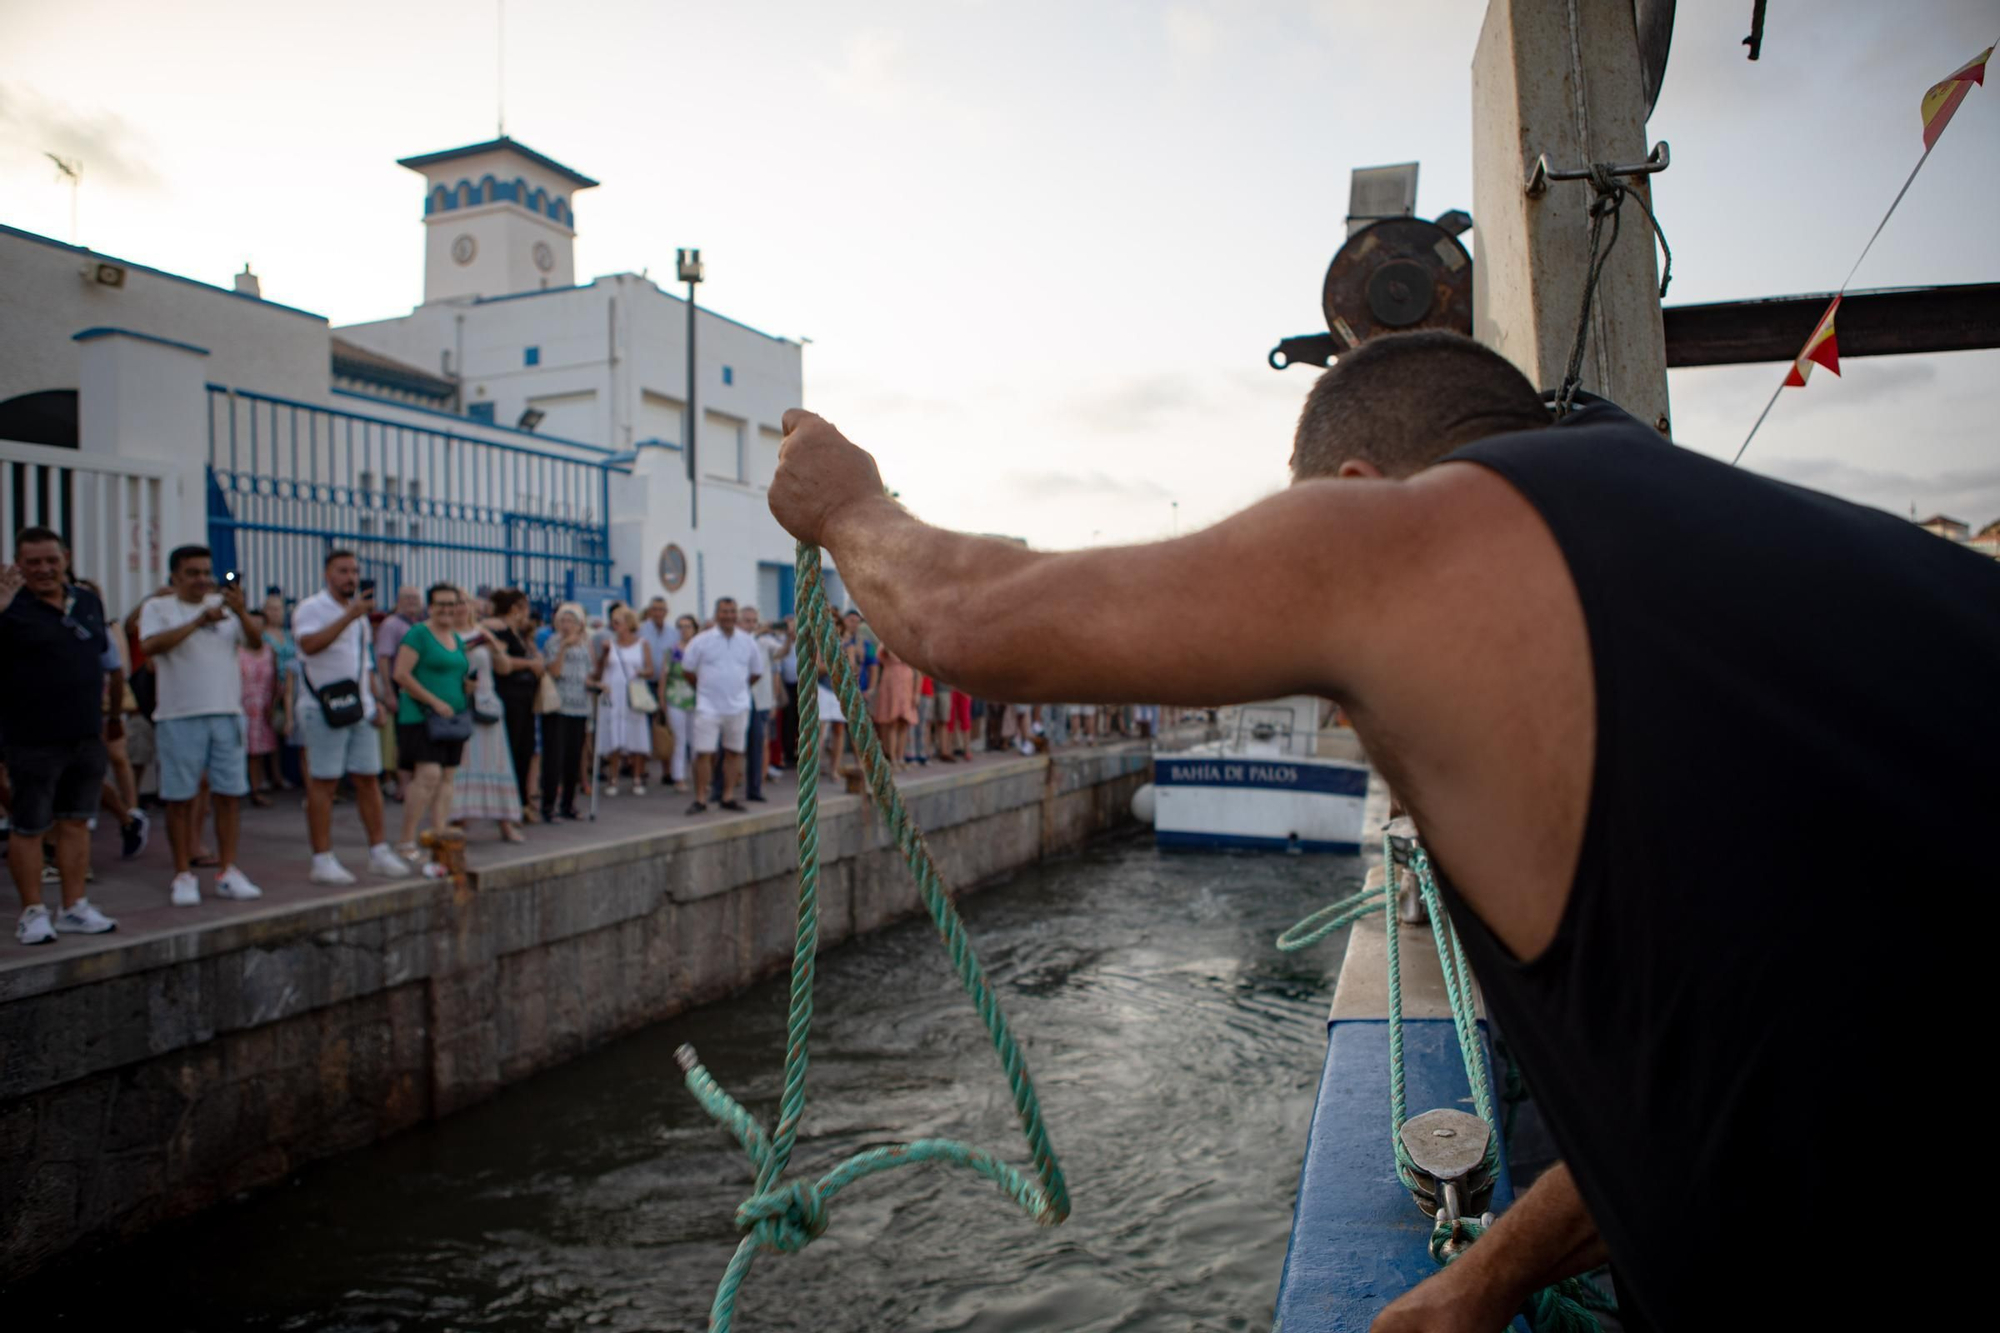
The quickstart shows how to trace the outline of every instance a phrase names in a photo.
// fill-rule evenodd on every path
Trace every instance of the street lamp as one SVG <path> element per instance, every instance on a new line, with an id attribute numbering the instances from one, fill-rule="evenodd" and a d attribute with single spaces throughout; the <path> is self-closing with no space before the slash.
<path id="1" fill-rule="evenodd" d="M 679 280 L 687 284 L 687 426 L 685 448 L 687 475 L 690 483 L 691 527 L 698 527 L 698 476 L 696 455 L 698 426 L 696 354 L 696 287 L 703 280 L 704 270 L 699 249 L 677 249 L 677 272 Z"/>

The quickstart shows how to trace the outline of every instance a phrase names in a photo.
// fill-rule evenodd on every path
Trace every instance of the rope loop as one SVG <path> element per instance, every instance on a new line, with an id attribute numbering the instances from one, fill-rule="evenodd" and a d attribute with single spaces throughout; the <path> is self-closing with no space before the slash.
<path id="1" fill-rule="evenodd" d="M 800 716 L 797 823 L 798 885 L 784 1074 L 777 1118 L 769 1133 L 709 1075 L 689 1046 L 675 1052 L 690 1092 L 739 1142 L 756 1173 L 753 1193 L 734 1214 L 742 1238 L 719 1280 L 710 1312 L 709 1333 L 731 1333 L 737 1296 L 758 1250 L 797 1254 L 828 1229 L 828 1202 L 840 1189 L 877 1172 L 930 1161 L 960 1167 L 987 1178 L 1041 1225 L 1058 1225 L 1071 1211 L 1066 1182 L 1046 1127 L 1026 1061 L 981 967 L 942 876 L 898 789 L 865 705 L 854 666 L 842 649 L 825 592 L 818 547 L 799 544 L 795 569 L 800 627 L 798 697 Z M 882 826 L 910 871 L 963 988 L 985 1028 L 1006 1079 L 1033 1168 L 1033 1180 L 993 1154 L 950 1139 L 928 1139 L 861 1150 L 815 1181 L 784 1182 L 806 1108 L 819 928 L 819 683 L 823 677 L 840 701 L 859 749 L 864 775 Z"/>
<path id="2" fill-rule="evenodd" d="M 763 1251 L 775 1253 L 798 1253 L 827 1229 L 829 1217 L 826 1205 L 815 1183 L 801 1180 L 781 1188 L 753 1196 L 738 1207 L 735 1217 L 737 1227 L 750 1235 Z"/>

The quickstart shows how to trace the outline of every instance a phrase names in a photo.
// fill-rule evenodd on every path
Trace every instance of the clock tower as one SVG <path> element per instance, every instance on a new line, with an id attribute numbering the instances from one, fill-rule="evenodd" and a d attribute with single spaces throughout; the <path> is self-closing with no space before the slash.
<path id="1" fill-rule="evenodd" d="M 427 187 L 424 210 L 426 230 L 425 304 L 507 295 L 575 284 L 573 195 L 599 183 L 505 136 L 491 141 L 399 160 L 400 165 L 424 175 Z"/>

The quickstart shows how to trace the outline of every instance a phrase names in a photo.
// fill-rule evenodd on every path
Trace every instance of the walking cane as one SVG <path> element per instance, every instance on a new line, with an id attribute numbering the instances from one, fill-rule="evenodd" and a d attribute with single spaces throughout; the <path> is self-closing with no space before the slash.
<path id="1" fill-rule="evenodd" d="M 599 758 L 594 743 L 595 722 L 599 706 L 599 698 L 593 698 L 586 719 L 586 750 L 589 755 L 590 796 L 588 818 L 591 823 L 596 821 L 600 785 Z"/>

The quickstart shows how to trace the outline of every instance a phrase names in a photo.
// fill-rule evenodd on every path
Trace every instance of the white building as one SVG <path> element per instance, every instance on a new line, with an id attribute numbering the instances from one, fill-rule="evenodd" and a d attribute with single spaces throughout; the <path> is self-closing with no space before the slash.
<path id="1" fill-rule="evenodd" d="M 700 429 L 688 430 L 687 304 L 638 274 L 574 282 L 574 195 L 596 182 L 507 138 L 402 161 L 425 178 L 425 300 L 405 316 L 331 330 L 324 318 L 262 300 L 247 270 L 230 291 L 0 226 L 0 463 L 0 536 L 8 548 L 19 525 L 52 519 L 79 543 L 79 566 L 127 565 L 136 584 L 154 576 L 160 551 L 189 540 L 232 550 L 250 582 L 309 587 L 324 549 L 352 544 L 385 582 L 518 584 L 546 602 L 570 587 L 630 586 L 637 601 L 665 591 L 677 610 L 699 611 L 728 594 L 781 615 L 792 608 L 792 544 L 765 507 L 785 409 L 802 401 L 801 346 L 699 309 L 695 390 Z M 700 472 L 698 494 L 689 479 L 689 442 Z"/>

